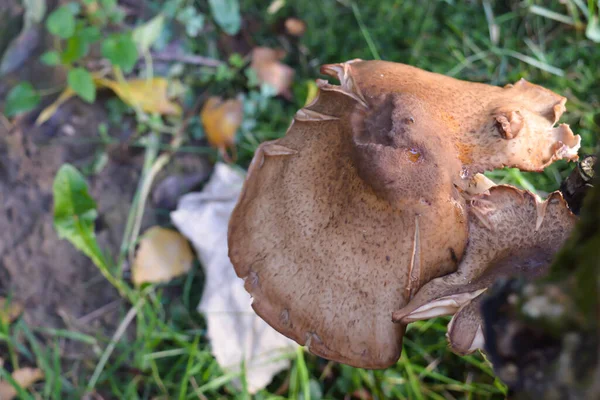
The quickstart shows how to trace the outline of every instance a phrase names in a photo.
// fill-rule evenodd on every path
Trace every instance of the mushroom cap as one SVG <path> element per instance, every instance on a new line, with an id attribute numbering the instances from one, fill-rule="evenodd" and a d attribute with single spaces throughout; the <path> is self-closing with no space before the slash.
<path id="1" fill-rule="evenodd" d="M 541 276 L 547 272 L 554 256 L 569 236 L 578 219 L 569 209 L 560 192 L 551 193 L 545 201 L 541 201 L 532 193 L 509 186 L 502 185 L 489 188 L 489 194 L 482 194 L 471 202 L 469 217 L 469 243 L 456 272 L 433 280 L 422 287 L 405 307 L 393 314 L 393 319 L 404 324 L 438 316 L 455 314 L 448 328 L 448 337 L 452 350 L 460 354 L 470 353 L 483 345 L 483 325 L 479 310 L 482 293 L 499 278 L 522 276 L 529 280 Z"/>
<path id="2" fill-rule="evenodd" d="M 313 103 L 298 111 L 284 138 L 262 144 L 256 151 L 239 200 L 230 220 L 228 240 L 230 260 L 253 298 L 253 309 L 274 328 L 321 357 L 359 367 L 384 369 L 399 359 L 404 326 L 391 322 L 390 313 L 404 306 L 421 286 L 435 278 L 455 271 L 467 244 L 467 210 L 465 198 L 470 196 L 469 179 L 479 171 L 505 165 L 536 171 L 559 157 L 574 158 L 579 141 L 567 128 L 551 130 L 565 99 L 537 86 L 519 82 L 514 90 L 464 82 L 400 64 L 375 61 L 354 61 L 322 67 L 322 71 L 339 78 L 340 86 L 318 80 L 319 94 Z M 527 101 L 537 102 L 533 109 Z M 507 122 L 498 118 L 506 114 Z M 554 114 L 547 116 L 549 106 Z"/>
<path id="3" fill-rule="evenodd" d="M 342 83 L 359 88 L 363 99 L 367 100 L 392 91 L 414 95 L 427 104 L 429 116 L 443 121 L 446 127 L 444 134 L 450 136 L 460 160 L 464 167 L 463 176 L 507 166 L 527 171 L 540 171 L 554 161 L 560 159 L 576 160 L 581 138 L 573 134 L 566 123 L 553 127 L 565 110 L 566 98 L 540 86 L 527 82 L 524 78 L 503 88 L 486 84 L 467 82 L 402 64 L 390 62 L 353 60 L 346 63 L 322 66 L 322 72 L 339 78 Z"/>
<path id="4" fill-rule="evenodd" d="M 321 82 L 319 96 L 315 102 L 298 112 L 284 138 L 260 145 L 250 167 L 245 184 L 229 225 L 229 254 L 238 275 L 245 279 L 245 287 L 253 297 L 253 309 L 274 328 L 323 357 L 359 367 L 384 368 L 396 362 L 401 352 L 404 327 L 391 321 L 390 314 L 403 305 L 423 283 L 455 270 L 467 241 L 466 203 L 454 185 L 454 179 L 459 176 L 460 165 L 455 161 L 453 168 L 438 168 L 452 163 L 440 149 L 450 145 L 438 133 L 444 126 L 437 121 L 428 121 L 426 108 L 415 97 L 392 93 L 364 102 L 348 89 Z"/>

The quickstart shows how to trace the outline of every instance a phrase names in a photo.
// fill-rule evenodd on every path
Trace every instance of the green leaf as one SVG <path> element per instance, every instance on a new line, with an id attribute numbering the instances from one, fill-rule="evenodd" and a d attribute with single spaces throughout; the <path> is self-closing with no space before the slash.
<path id="1" fill-rule="evenodd" d="M 186 7 L 178 13 L 176 19 L 185 26 L 186 32 L 190 37 L 196 37 L 201 30 L 204 26 L 204 20 L 205 18 L 203 14 L 197 12 L 196 8 L 190 5 Z"/>
<path id="2" fill-rule="evenodd" d="M 108 11 L 112 11 L 117 5 L 117 0 L 100 0 L 101 7 Z"/>
<path id="3" fill-rule="evenodd" d="M 93 26 L 89 26 L 81 29 L 79 33 L 83 39 L 86 43 L 91 44 L 97 41 L 101 38 L 101 33 L 99 29 L 97 27 Z"/>
<path id="4" fill-rule="evenodd" d="M 9 117 L 23 112 L 30 111 L 38 105 L 40 101 L 40 96 L 29 82 L 21 82 L 12 89 L 7 95 L 4 109 L 4 113 Z"/>
<path id="5" fill-rule="evenodd" d="M 72 8 L 65 5 L 58 8 L 49 15 L 46 22 L 46 26 L 49 32 L 63 39 L 69 39 L 75 32 L 76 23 Z"/>
<path id="6" fill-rule="evenodd" d="M 94 223 L 97 217 L 96 203 L 88 192 L 88 186 L 84 178 L 76 168 L 69 164 L 64 164 L 58 171 L 53 184 L 54 204 L 54 226 L 60 238 L 66 239 L 98 265 L 105 265 L 104 258 L 96 239 L 94 229 Z"/>
<path id="7" fill-rule="evenodd" d="M 76 68 L 69 71 L 67 79 L 68 84 L 81 98 L 90 103 L 94 102 L 96 95 L 96 89 L 92 75 L 88 71 L 83 68 Z"/>
<path id="8" fill-rule="evenodd" d="M 237 34 L 241 26 L 241 18 L 238 0 L 209 0 L 209 3 L 212 14 L 215 21 L 227 34 L 232 35 Z"/>
<path id="9" fill-rule="evenodd" d="M 148 51 L 152 45 L 159 37 L 163 30 L 164 24 L 164 17 L 161 13 L 155 17 L 144 24 L 136 28 L 133 32 L 133 40 L 136 44 L 140 52 L 144 53 Z"/>
<path id="10" fill-rule="evenodd" d="M 104 57 L 106 58 L 115 66 L 121 67 L 126 72 L 130 72 L 136 64 L 138 57 L 138 52 L 135 44 L 130 35 L 126 34 L 113 34 L 103 41 L 101 50 Z"/>
<path id="11" fill-rule="evenodd" d="M 47 65 L 52 66 L 56 65 L 60 63 L 60 57 L 57 51 L 48 51 L 43 54 L 40 58 L 40 60 L 43 64 Z"/>
<path id="12" fill-rule="evenodd" d="M 76 35 L 68 39 L 67 41 L 65 50 L 61 53 L 61 59 L 63 63 L 68 64 L 72 63 L 80 59 L 86 55 L 89 51 L 89 46 L 82 36 Z"/>

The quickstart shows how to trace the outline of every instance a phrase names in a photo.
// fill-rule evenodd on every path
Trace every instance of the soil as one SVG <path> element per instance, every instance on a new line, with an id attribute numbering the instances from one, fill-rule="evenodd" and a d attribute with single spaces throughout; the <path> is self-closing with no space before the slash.
<path id="1" fill-rule="evenodd" d="M 48 123 L 37 129 L 29 119 L 20 121 L 13 129 L 0 135 L 0 204 L 4 205 L 0 217 L 0 292 L 11 295 L 26 306 L 25 320 L 35 326 L 65 326 L 118 298 L 117 293 L 103 278 L 88 258 L 76 250 L 69 242 L 59 239 L 53 227 L 52 206 L 52 185 L 55 174 L 62 164 L 68 162 L 80 168 L 93 161 L 99 150 L 98 144 L 80 139 L 95 137 L 98 124 L 104 117 L 101 109 L 74 101 L 68 104 Z M 103 249 L 118 250 L 128 211 L 139 177 L 138 161 L 134 156 L 129 163 L 110 161 L 100 173 L 89 180 L 91 194 L 96 199 L 101 222 L 96 233 Z M 110 312 L 104 316 L 110 320 Z"/>
<path id="2" fill-rule="evenodd" d="M 93 105 L 74 98 L 63 104 L 49 120 L 39 127 L 34 122 L 41 110 L 57 96 L 46 96 L 37 109 L 10 122 L 0 114 L 0 296 L 10 296 L 25 306 L 24 320 L 31 326 L 73 329 L 91 334 L 112 334 L 122 315 L 122 303 L 117 293 L 99 272 L 94 264 L 67 241 L 59 239 L 53 227 L 53 209 L 52 186 L 56 171 L 65 163 L 71 163 L 82 171 L 88 170 L 102 157 L 108 157 L 104 166 L 87 177 L 91 194 L 97 202 L 98 214 L 96 233 L 101 248 L 116 260 L 133 198 L 139 182 L 144 156 L 144 149 L 127 146 L 137 128 L 132 117 L 112 125 L 108 124 L 105 102 L 111 95 L 103 92 Z M 206 158 L 190 153 L 178 154 L 157 178 L 144 215 L 142 230 L 152 225 L 169 223 L 168 211 L 174 209 L 180 196 L 198 187 L 209 175 L 212 167 Z M 40 90 L 57 90 L 65 85 L 65 69 L 46 67 L 39 62 L 39 57 L 50 45 L 50 35 L 36 35 L 36 42 L 29 45 L 22 64 L 12 72 L 0 78 L 0 111 L 4 99 L 11 87 L 24 79 Z M 0 14 L 21 15 L 20 1 L 10 0 L 0 7 Z M 102 122 L 108 125 L 108 135 L 118 143 L 106 145 L 101 139 L 97 129 Z M 20 26 L 0 26 L 0 34 L 12 28 L 11 36 L 17 35 Z M 8 44 L 0 41 L 0 55 Z M 124 277 L 129 273 L 124 264 Z"/>
<path id="3" fill-rule="evenodd" d="M 96 234 L 101 247 L 116 259 L 133 197 L 139 181 L 144 150 L 129 147 L 125 144 L 106 146 L 99 140 L 98 125 L 108 119 L 102 103 L 90 104 L 74 99 L 62 106 L 52 118 L 40 127 L 35 126 L 34 122 L 39 110 L 17 121 L 12 128 L 0 125 L 0 260 L 0 295 L 11 296 L 25 306 L 25 321 L 33 326 L 64 327 L 95 333 L 99 330 L 112 333 L 119 317 L 119 295 L 102 276 L 90 260 L 71 245 L 68 241 L 59 239 L 53 227 L 53 210 L 52 187 L 55 174 L 62 164 L 71 163 L 81 170 L 89 169 L 103 152 L 108 155 L 108 162 L 98 173 L 87 177 L 91 194 L 97 202 L 98 216 Z M 175 207 L 179 196 L 197 187 L 210 173 L 210 165 L 205 159 L 193 154 L 183 154 L 177 156 L 157 180 L 153 195 L 147 204 L 142 229 L 160 222 L 164 222 L 169 210 Z M 125 122 L 118 132 L 110 131 L 111 137 L 126 140 L 134 129 Z"/>

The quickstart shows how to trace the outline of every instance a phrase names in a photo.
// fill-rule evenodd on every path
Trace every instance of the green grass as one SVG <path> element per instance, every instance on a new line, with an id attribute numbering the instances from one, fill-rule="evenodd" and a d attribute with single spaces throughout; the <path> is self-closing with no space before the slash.
<path id="1" fill-rule="evenodd" d="M 401 1 L 299 0 L 287 2 L 279 15 L 294 15 L 306 21 L 308 29 L 301 41 L 303 52 L 293 52 L 284 60 L 298 71 L 292 101 L 268 98 L 264 107 L 255 111 L 252 126 L 242 130 L 238 141 L 239 164 L 246 168 L 258 143 L 282 136 L 295 110 L 304 104 L 308 81 L 317 78 L 319 65 L 357 58 L 397 61 L 463 79 L 501 85 L 525 78 L 568 97 L 567 112 L 562 118 L 583 138 L 582 154 L 590 154 L 596 150 L 600 103 L 600 45 L 587 39 L 585 29 L 590 15 L 599 15 L 594 1 L 570 0 L 565 6 L 557 1 L 492 2 L 432 1 Z M 203 283 L 201 268 L 197 265 L 188 275 L 165 286 L 152 288 L 134 304 L 122 308 L 122 325 L 109 337 L 93 337 L 75 330 L 30 329 L 23 320 L 0 327 L 0 344 L 10 355 L 4 359 L 15 368 L 20 364 L 36 364 L 45 371 L 46 379 L 35 387 L 37 394 L 48 399 L 80 398 L 87 388 L 95 390 L 105 398 L 142 399 L 160 398 L 179 399 L 249 399 L 251 395 L 231 383 L 239 375 L 223 373 L 211 355 L 204 318 L 195 311 Z M 279 374 L 267 388 L 254 395 L 254 399 L 360 399 L 361 394 L 376 399 L 501 399 L 507 390 L 494 376 L 491 366 L 481 354 L 459 357 L 448 351 L 445 337 L 447 317 L 410 325 L 405 338 L 403 355 L 394 367 L 379 371 L 362 370 L 326 361 L 302 351 L 288 355 L 293 364 L 290 370 Z M 573 166 L 560 161 L 539 175 L 510 169 L 488 173 L 494 180 L 545 193 L 555 190 Z M 282 43 L 269 29 L 274 17 L 265 13 L 270 2 L 243 0 L 241 6 L 243 15 L 263 22 L 253 37 L 257 44 L 276 47 Z M 198 54 L 220 58 L 225 57 L 216 50 L 216 33 L 209 32 L 190 46 Z M 217 93 L 234 93 L 240 89 L 237 80 L 211 81 L 202 91 Z M 80 358 L 62 354 L 64 341 L 76 341 L 95 357 Z M 206 152 L 205 148 L 186 147 L 185 142 L 180 151 Z M 202 71 L 190 77 L 202 82 Z M 198 121 L 192 121 L 190 130 L 198 129 Z M 23 392 L 23 399 L 34 397 Z M 207 9 L 202 1 L 198 7 Z M 5 377 L 8 370 L 0 368 Z"/>

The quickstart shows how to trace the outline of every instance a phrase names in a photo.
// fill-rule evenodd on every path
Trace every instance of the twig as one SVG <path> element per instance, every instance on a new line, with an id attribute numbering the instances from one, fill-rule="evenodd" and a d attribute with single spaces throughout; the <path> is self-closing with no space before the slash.
<path id="1" fill-rule="evenodd" d="M 195 55 L 191 54 L 171 53 L 152 53 L 152 58 L 158 61 L 173 61 L 196 65 L 201 65 L 211 67 L 217 67 L 226 64 L 219 60 L 203 56 Z"/>

